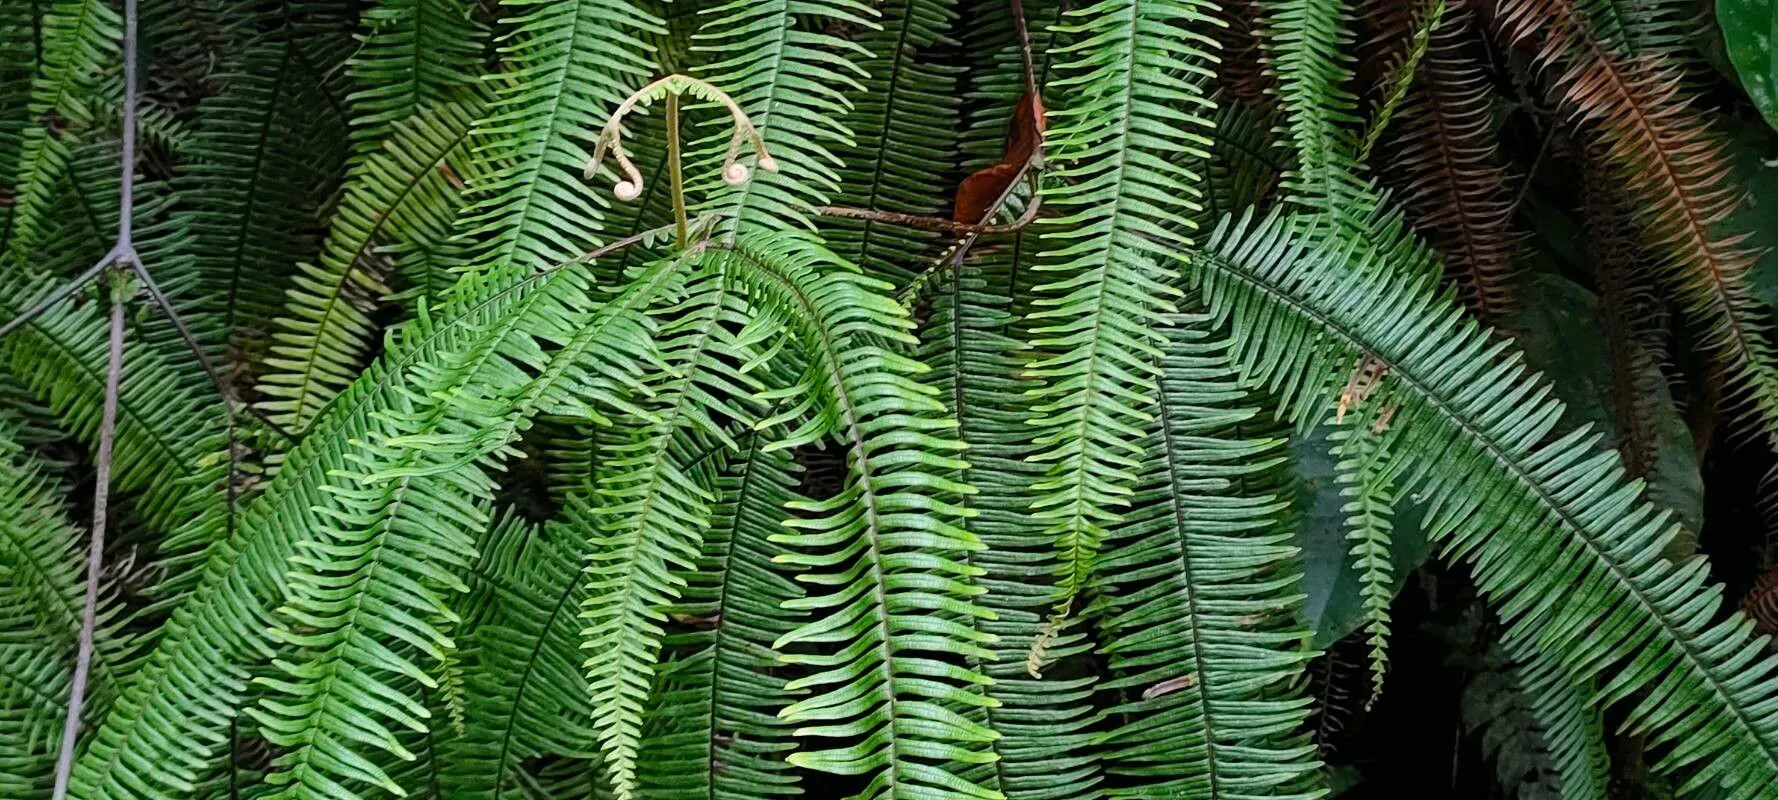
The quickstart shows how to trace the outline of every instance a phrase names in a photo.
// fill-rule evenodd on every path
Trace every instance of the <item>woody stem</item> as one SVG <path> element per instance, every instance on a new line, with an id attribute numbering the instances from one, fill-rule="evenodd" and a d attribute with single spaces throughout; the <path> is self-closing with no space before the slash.
<path id="1" fill-rule="evenodd" d="M 669 92 L 666 98 L 665 115 L 667 140 L 666 147 L 666 157 L 670 180 L 670 191 L 673 203 L 677 247 L 681 250 L 687 248 L 689 237 L 686 205 L 684 194 L 684 183 L 681 156 L 679 109 L 679 95 Z"/>

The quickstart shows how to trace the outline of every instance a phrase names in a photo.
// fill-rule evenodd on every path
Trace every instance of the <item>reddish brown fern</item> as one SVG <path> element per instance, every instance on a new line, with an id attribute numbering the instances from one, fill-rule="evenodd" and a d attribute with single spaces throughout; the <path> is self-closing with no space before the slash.
<path id="1" fill-rule="evenodd" d="M 1514 309 L 1515 252 L 1519 239 L 1512 227 L 1513 204 L 1506 170 L 1498 163 L 1490 122 L 1491 88 L 1481 68 L 1460 52 L 1470 17 L 1463 0 L 1451 0 L 1441 23 L 1433 32 L 1424 60 L 1394 128 L 1399 132 L 1383 177 L 1398 188 L 1409 221 L 1445 259 L 1447 272 L 1468 306 L 1486 321 L 1497 322 Z"/>
<path id="2" fill-rule="evenodd" d="M 1558 100 L 1603 154 L 1614 177 L 1631 195 L 1634 217 L 1655 256 L 1655 273 L 1673 292 L 1692 322 L 1703 328 L 1703 344 L 1727 367 L 1734 381 L 1728 399 L 1752 411 L 1768 438 L 1778 441 L 1778 368 L 1768 336 L 1768 322 L 1750 293 L 1745 276 L 1758 254 L 1743 245 L 1744 235 L 1724 235 L 1712 229 L 1735 210 L 1741 195 L 1730 180 L 1721 145 L 1683 91 L 1681 69 L 1659 54 L 1627 55 L 1599 40 L 1587 28 L 1570 0 L 1502 0 L 1495 21 L 1510 42 L 1537 42 L 1539 61 L 1554 68 L 1558 75 L 1553 84 Z"/>
<path id="3" fill-rule="evenodd" d="M 1216 71 L 1216 81 L 1221 90 L 1236 99 L 1263 109 L 1273 106 L 1273 99 L 1269 91 L 1272 79 L 1265 71 L 1258 28 L 1259 8 L 1255 0 L 1229 0 L 1221 4 L 1219 18 L 1226 25 L 1208 26 L 1206 33 L 1217 42 L 1221 63 Z"/>
<path id="4" fill-rule="evenodd" d="M 1638 477 L 1648 477 L 1658 458 L 1660 445 L 1655 419 L 1663 379 L 1660 367 L 1664 352 L 1665 312 L 1650 283 L 1645 255 L 1637 243 L 1634 229 L 1628 223 L 1622 195 L 1601 166 L 1602 160 L 1583 157 L 1585 181 L 1582 211 L 1585 231 L 1599 289 L 1599 315 L 1607 340 L 1611 364 L 1611 401 L 1619 427 L 1618 447 L 1629 473 Z"/>
<path id="5" fill-rule="evenodd" d="M 1762 633 L 1769 634 L 1778 633 L 1778 568 L 1774 568 L 1762 574 L 1743 599 L 1741 607 L 1744 612 L 1755 621 L 1757 629 Z"/>

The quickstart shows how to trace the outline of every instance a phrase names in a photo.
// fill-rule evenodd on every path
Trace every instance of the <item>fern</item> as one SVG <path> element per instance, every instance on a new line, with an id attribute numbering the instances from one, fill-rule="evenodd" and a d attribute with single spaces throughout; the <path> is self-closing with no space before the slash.
<path id="1" fill-rule="evenodd" d="M 579 636 L 574 614 L 586 592 L 581 579 L 580 538 L 569 529 L 537 531 L 527 528 L 523 537 L 514 537 L 517 552 L 509 565 L 493 570 L 477 583 L 493 582 L 488 616 L 476 629 L 476 661 L 467 680 L 467 732 L 451 750 L 445 779 L 453 794 L 474 799 L 522 796 L 522 762 L 545 753 L 588 756 L 596 739 L 584 676 L 579 666 Z M 483 559 L 489 558 L 492 548 L 482 548 Z"/>
<path id="2" fill-rule="evenodd" d="M 730 235 L 754 224 L 788 229 L 813 227 L 806 213 L 811 206 L 825 204 L 837 191 L 840 178 L 835 150 L 848 145 L 851 134 L 840 123 L 848 109 L 847 90 L 860 91 L 859 72 L 846 55 L 868 56 L 862 47 L 820 30 L 819 25 L 832 23 L 874 27 L 868 6 L 859 0 L 735 0 L 703 9 L 704 22 L 693 39 L 693 53 L 708 54 L 699 75 L 730 94 L 763 133 L 767 148 L 781 166 L 778 174 L 755 169 L 752 179 L 735 188 L 718 181 L 729 141 L 727 120 L 718 120 L 709 139 L 692 143 L 688 192 L 705 197 L 698 211 L 723 215 Z"/>
<path id="3" fill-rule="evenodd" d="M 215 501 L 219 471 L 211 455 L 223 449 L 222 428 L 209 413 L 215 406 L 207 382 L 191 365 L 158 348 L 136 344 L 125 348 L 126 361 L 134 366 L 120 386 L 114 478 L 120 488 L 141 493 L 140 511 L 151 526 L 164 531 L 173 528 L 199 504 Z M 97 442 L 107 356 L 102 312 L 67 300 L 0 343 L 0 353 L 12 378 L 53 409 L 68 433 L 86 442 Z M 0 312 L 10 317 L 50 291 L 52 280 L 1 264 Z"/>
<path id="4" fill-rule="evenodd" d="M 722 420 L 743 420 L 751 416 L 729 397 L 752 395 L 758 385 L 737 370 L 750 361 L 747 342 L 728 327 L 741 322 L 739 303 L 720 274 L 693 282 L 684 299 L 661 312 L 666 317 L 656 337 L 669 376 L 644 409 L 650 419 L 608 449 L 592 498 L 569 495 L 564 523 L 590 533 L 587 598 L 582 605 L 589 686 L 607 770 L 619 800 L 632 796 L 643 714 L 654 663 L 661 646 L 663 607 L 678 600 L 683 581 L 672 573 L 691 567 L 701 546 L 703 531 L 711 526 L 710 478 L 698 476 L 697 452 L 727 439 Z"/>
<path id="5" fill-rule="evenodd" d="M 54 193 L 65 170 L 69 156 L 67 136 L 93 121 L 93 94 L 99 77 L 118 56 L 117 40 L 121 33 L 121 18 L 106 0 L 60 0 L 44 15 L 40 29 L 41 51 L 26 110 L 30 121 L 24 126 L 13 171 L 11 211 L 6 220 L 8 227 L 1 237 L 14 261 L 28 258 L 51 212 Z"/>
<path id="6" fill-rule="evenodd" d="M 1703 559 L 1676 565 L 1661 558 L 1661 546 L 1675 531 L 1666 514 L 1635 502 L 1638 486 L 1624 483 L 1615 455 L 1593 452 L 1595 437 L 1582 431 L 1546 440 L 1562 409 L 1506 349 L 1430 294 L 1422 277 L 1379 271 L 1373 253 L 1389 244 L 1368 245 L 1334 234 L 1311 251 L 1289 240 L 1290 225 L 1274 220 L 1226 225 L 1208 245 L 1214 256 L 1197 259 L 1189 275 L 1221 319 L 1235 314 L 1236 357 L 1256 381 L 1283 391 L 1296 415 L 1320 413 L 1341 365 L 1368 351 L 1389 365 L 1401 388 L 1397 396 L 1408 487 L 1425 497 L 1429 529 L 1451 554 L 1474 562 L 1478 584 L 1517 632 L 1547 651 L 1570 675 L 1612 670 L 1594 702 L 1611 702 L 1646 691 L 1628 710 L 1629 728 L 1647 733 L 1651 742 L 1688 742 L 1663 762 L 1667 769 L 1698 763 L 1690 785 L 1719 784 L 1733 797 L 1756 797 L 1778 766 L 1778 732 L 1758 712 L 1774 691 L 1745 617 L 1713 622 Z M 1248 315 L 1262 308 L 1272 313 L 1261 320 Z"/>
<path id="7" fill-rule="evenodd" d="M 1059 114 L 1050 139 L 1062 184 L 1046 191 L 1045 200 L 1062 215 L 1046 231 L 1049 258 L 1034 268 L 1054 279 L 1040 287 L 1030 319 L 1029 347 L 1043 354 L 1028 362 L 1027 373 L 1043 381 L 1030 392 L 1030 418 L 1040 450 L 1029 457 L 1049 466 L 1043 478 L 1032 485 L 1032 514 L 1062 548 L 1057 587 L 1059 611 L 1064 612 L 1091 576 L 1093 559 L 1107 526 L 1117 523 L 1119 508 L 1128 505 L 1142 451 L 1137 440 L 1150 415 L 1141 398 L 1155 391 L 1153 359 L 1164 339 L 1153 323 L 1171 307 L 1174 252 L 1154 240 L 1184 245 L 1197 178 L 1165 157 L 1173 151 L 1203 149 L 1206 103 L 1199 85 L 1208 57 L 1183 26 L 1208 20 L 1208 5 L 1196 2 L 1130 2 L 1111 0 L 1071 12 L 1061 30 L 1074 38 L 1059 50 L 1058 76 L 1049 85 L 1077 93 L 1080 101 Z"/>
<path id="8" fill-rule="evenodd" d="M 469 171 L 470 129 L 479 104 L 444 104 L 397 125 L 383 150 L 363 160 L 349 181 L 325 243 L 319 265 L 301 265 L 282 317 L 276 319 L 278 343 L 271 346 L 259 390 L 267 399 L 260 403 L 274 421 L 299 430 L 316 417 L 329 399 L 352 380 L 370 350 L 377 328 L 370 315 L 387 290 L 388 268 L 384 247 L 425 248 L 442 246 L 459 205 L 458 190 L 452 179 Z"/>
<path id="9" fill-rule="evenodd" d="M 1386 150 L 1398 169 L 1383 171 L 1382 179 L 1402 189 L 1401 203 L 1410 220 L 1442 257 L 1466 304 L 1485 320 L 1496 321 L 1513 310 L 1517 267 L 1513 258 L 1517 243 L 1510 218 L 1514 210 L 1507 173 L 1498 165 L 1495 148 L 1488 135 L 1493 96 L 1486 74 L 1460 51 L 1470 17 L 1465 3 L 1453 2 L 1431 34 L 1417 83 L 1401 113 L 1401 139 Z"/>
<path id="10" fill-rule="evenodd" d="M 354 107 L 352 136 L 361 155 L 380 144 L 394 132 L 397 124 L 415 117 L 432 108 L 473 98 L 475 78 L 481 73 L 484 34 L 470 12 L 470 5 L 460 0 L 384 0 L 363 11 L 364 43 L 349 65 L 357 88 L 348 99 Z"/>
<path id="11" fill-rule="evenodd" d="M 1025 488 L 1042 474 L 1042 467 L 1024 460 L 1033 449 L 1021 415 L 1023 394 L 1033 382 L 1018 379 L 1017 340 L 1008 335 L 1010 299 L 1004 293 L 1009 253 L 997 250 L 938 279 L 920 356 L 933 369 L 927 378 L 959 422 L 959 437 L 968 447 L 970 469 L 962 473 L 979 492 L 960 501 L 977 515 L 959 520 L 959 527 L 980 538 L 986 548 L 969 554 L 968 563 L 984 571 L 979 583 L 986 591 L 977 602 L 995 616 L 977 623 L 979 629 L 998 637 L 993 656 L 978 667 L 995 682 L 983 690 L 1000 705 L 982 710 L 981 717 L 1002 737 L 991 745 L 999 760 L 978 770 L 976 781 L 1011 798 L 1036 797 L 1059 791 L 1081 799 L 1094 797 L 1100 777 L 1099 755 L 1091 747 L 1093 677 L 1028 674 L 1028 657 L 1042 637 L 1047 660 L 1068 663 L 1091 651 L 1092 639 L 1079 633 L 1045 636 L 1045 613 L 1053 600 L 1049 579 L 1058 565 L 1054 544 L 1027 525 Z M 977 375 L 1006 375 L 1002 380 L 982 381 Z"/>
<path id="12" fill-rule="evenodd" d="M 797 500 L 794 465 L 783 451 L 767 451 L 767 436 L 748 435 L 717 482 L 710 526 L 693 568 L 682 573 L 686 583 L 680 603 L 667 607 L 670 618 L 690 621 L 663 637 L 663 645 L 678 656 L 663 664 L 649 705 L 637 777 L 642 796 L 664 800 L 699 798 L 754 798 L 797 794 L 797 775 L 781 757 L 793 747 L 788 726 L 775 715 L 793 699 L 774 669 L 778 665 L 772 643 L 798 626 L 802 616 L 781 606 L 803 592 L 772 563 L 784 551 L 769 539 L 778 531 L 786 506 Z"/>
<path id="13" fill-rule="evenodd" d="M 947 436 L 955 423 L 940 417 L 944 407 L 909 377 L 923 367 L 876 344 L 909 339 L 903 310 L 877 292 L 890 288 L 858 274 L 855 268 L 800 240 L 755 235 L 741 239 L 739 249 L 720 253 L 727 271 L 764 307 L 786 309 L 788 331 L 809 354 L 810 367 L 786 395 L 811 413 L 779 446 L 833 438 L 845 450 L 848 470 L 838 496 L 794 503 L 793 532 L 774 537 L 794 550 L 778 560 L 810 569 L 798 580 L 831 590 L 786 602 L 785 608 L 811 610 L 815 618 L 776 640 L 785 660 L 815 670 L 785 687 L 790 691 L 814 690 L 780 712 L 798 737 L 816 739 L 786 759 L 790 764 L 823 772 L 869 777 L 860 798 L 924 794 L 936 798 L 999 797 L 958 776 L 967 765 L 993 762 L 985 746 L 999 736 L 955 709 L 994 705 L 971 688 L 988 682 L 978 672 L 942 661 L 949 652 L 986 659 L 993 636 L 975 631 L 969 620 L 988 615 L 970 600 L 981 593 L 967 581 L 981 571 L 955 559 L 983 545 L 942 518 L 967 513 L 946 498 L 971 491 L 937 472 L 963 466 L 953 455 L 962 447 Z M 838 651 L 811 652 L 802 648 L 826 642 L 840 644 Z"/>
<path id="14" fill-rule="evenodd" d="M 1390 629 L 1389 605 L 1393 599 L 1395 572 L 1391 548 L 1394 510 L 1399 498 L 1394 485 L 1398 478 L 1389 468 L 1396 463 L 1386 456 L 1391 440 L 1400 435 L 1391 423 L 1392 409 L 1382 397 L 1374 399 L 1380 410 L 1357 417 L 1353 425 L 1334 434 L 1340 459 L 1335 472 L 1342 485 L 1341 496 L 1351 498 L 1341 509 L 1346 515 L 1353 568 L 1359 577 L 1366 639 L 1370 649 L 1371 694 L 1367 705 L 1376 701 L 1382 693 L 1387 661 L 1387 639 Z"/>
<path id="15" fill-rule="evenodd" d="M 53 782 L 53 769 L 62 731 L 73 656 L 82 622 L 82 558 L 80 530 L 67 523 L 54 493 L 62 487 L 25 459 L 8 426 L 0 427 L 0 609 L 0 683 L 0 790 L 12 798 L 46 797 Z M 102 715 L 120 685 L 134 637 L 123 628 L 126 622 L 116 598 L 108 591 L 97 615 L 97 644 L 86 712 L 89 719 Z"/>
<path id="16" fill-rule="evenodd" d="M 451 361 L 417 369 L 418 382 L 343 461 L 348 467 L 332 470 L 338 506 L 310 511 L 331 523 L 314 527 L 315 539 L 299 543 L 283 616 L 290 620 L 274 631 L 274 638 L 305 652 L 305 660 L 281 664 L 285 677 L 266 681 L 279 694 L 250 712 L 274 744 L 289 748 L 268 780 L 290 798 L 338 795 L 350 781 L 400 789 L 383 771 L 354 752 L 348 743 L 367 737 L 399 759 L 414 758 L 391 737 L 389 723 L 424 732 L 429 711 L 390 682 L 402 677 L 430 688 L 435 681 L 403 649 L 441 660 L 454 643 L 427 619 L 434 614 L 455 622 L 439 592 L 466 588 L 447 574 L 469 563 L 474 532 L 487 524 L 485 505 L 493 483 L 478 462 L 508 446 L 537 403 L 555 401 L 556 381 L 568 374 L 592 398 L 609 396 L 605 382 L 632 383 L 630 360 L 646 350 L 639 310 L 682 270 L 678 259 L 655 265 L 585 325 L 573 325 L 568 312 L 577 301 L 560 282 L 536 318 L 516 320 Z M 356 706 L 361 697 L 383 698 L 378 720 L 366 720 Z M 509 338 L 514 333 L 546 339 L 558 348 L 546 360 L 535 345 Z M 520 364 L 536 365 L 544 377 L 526 382 Z M 441 521 L 458 532 L 452 536 L 436 535 Z M 463 458 L 464 446 L 478 455 Z"/>
<path id="17" fill-rule="evenodd" d="M 217 319 L 230 340 L 205 344 L 243 348 L 252 361 L 262 356 L 261 337 L 244 336 L 240 330 L 250 321 L 270 319 L 278 306 L 277 288 L 292 266 L 289 253 L 311 251 L 319 241 L 318 211 L 344 169 L 345 123 L 331 93 L 337 88 L 316 76 L 328 74 L 326 39 L 301 37 L 298 17 L 284 18 L 282 8 L 263 9 L 248 3 L 231 24 L 252 30 L 269 22 L 277 27 L 261 33 L 240 33 L 242 40 L 218 69 L 227 87 L 199 107 L 203 123 L 195 130 L 185 188 L 195 249 L 208 294 L 203 308 Z M 325 8 L 297 8 L 293 14 L 324 13 Z"/>
<path id="18" fill-rule="evenodd" d="M 599 207 L 607 203 L 578 175 L 590 154 L 585 148 L 604 121 L 604 116 L 650 71 L 640 33 L 660 30 L 660 23 L 626 0 L 581 0 L 565 3 L 536 0 L 506 0 L 512 12 L 510 43 L 502 47 L 504 70 L 523 79 L 508 81 L 498 91 L 487 116 L 474 133 L 484 138 L 474 170 L 482 179 L 470 189 L 468 204 L 458 220 L 457 231 L 480 238 L 465 269 L 475 272 L 541 269 L 571 259 L 592 248 L 603 217 Z"/>
<path id="19" fill-rule="evenodd" d="M 1243 394 L 1231 376 L 1228 343 L 1204 336 L 1205 317 L 1183 317 L 1172 331 L 1159 379 L 1156 431 L 1142 442 L 1153 454 L 1126 521 L 1112 532 L 1096 584 L 1109 607 L 1101 620 L 1111 678 L 1102 687 L 1127 696 L 1105 712 L 1120 724 L 1098 738 L 1106 747 L 1106 772 L 1127 777 L 1127 783 L 1107 792 L 1108 797 L 1316 797 L 1314 749 L 1300 732 L 1308 711 L 1307 701 L 1286 692 L 1309 654 L 1302 646 L 1309 636 L 1293 619 L 1299 573 L 1291 565 L 1291 534 L 1274 523 L 1286 504 L 1275 495 L 1241 492 L 1242 482 L 1282 462 L 1279 439 L 1245 439 L 1231 432 L 1257 412 L 1239 405 Z"/>
<path id="20" fill-rule="evenodd" d="M 496 289 L 488 280 L 476 280 L 458 288 L 458 306 L 442 319 L 424 314 L 392 341 L 389 354 L 336 399 L 324 421 L 294 450 L 265 493 L 247 508 L 238 530 L 211 550 L 200 583 L 178 609 L 119 707 L 99 730 L 75 769 L 75 790 L 83 797 L 108 797 L 125 790 L 157 797 L 176 797 L 213 766 L 214 750 L 180 747 L 179 742 L 220 742 L 233 708 L 240 706 L 245 688 L 242 664 L 261 663 L 272 655 L 262 633 L 285 589 L 285 562 L 320 519 L 312 501 L 332 481 L 357 484 L 351 475 L 334 475 L 347 464 L 344 450 L 352 440 L 376 447 L 363 437 L 383 429 L 389 412 L 409 409 L 410 390 L 410 370 L 425 369 L 455 353 L 480 353 L 485 360 L 521 319 L 560 335 L 561 304 L 585 297 L 570 269 L 540 273 Z M 190 525 L 213 529 L 220 521 L 205 516 Z M 596 335 L 606 326 L 585 328 Z M 462 381 L 475 376 L 458 370 Z M 188 675 L 193 663 L 203 668 Z"/>
<path id="21" fill-rule="evenodd" d="M 1741 244 L 1742 235 L 1725 235 L 1712 227 L 1732 211 L 1739 198 L 1721 187 L 1727 168 L 1701 117 L 1689 113 L 1678 66 L 1656 54 L 1629 57 L 1596 40 L 1568 0 L 1542 0 L 1508 5 L 1501 9 L 1502 27 L 1518 38 L 1540 32 L 1526 25 L 1532 17 L 1546 20 L 1542 57 L 1561 69 L 1555 82 L 1565 106 L 1590 126 L 1589 132 L 1606 148 L 1613 171 L 1625 185 L 1638 188 L 1638 220 L 1648 241 L 1662 255 L 1654 271 L 1681 299 L 1682 307 L 1698 327 L 1705 348 L 1722 360 L 1734 377 L 1736 394 L 1752 410 L 1763 433 L 1778 437 L 1778 357 L 1772 349 L 1769 313 L 1753 301 L 1746 278 L 1756 254 Z"/>
<path id="22" fill-rule="evenodd" d="M 867 75 L 844 122 L 854 139 L 835 153 L 846 167 L 839 172 L 842 189 L 835 200 L 839 205 L 930 216 L 944 210 L 945 179 L 956 158 L 957 70 L 935 63 L 932 51 L 948 44 L 944 32 L 956 16 L 951 3 L 940 0 L 905 0 L 881 7 L 880 29 L 861 35 L 856 42 L 871 54 L 857 65 Z M 823 225 L 825 238 L 837 252 L 870 273 L 904 286 L 934 255 L 935 234 L 873 221 L 835 219 Z"/>

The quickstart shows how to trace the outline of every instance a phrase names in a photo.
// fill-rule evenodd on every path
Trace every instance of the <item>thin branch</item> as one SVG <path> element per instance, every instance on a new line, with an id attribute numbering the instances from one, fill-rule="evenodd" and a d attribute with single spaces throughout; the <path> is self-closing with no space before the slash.
<path id="1" fill-rule="evenodd" d="M 79 735 L 95 635 L 96 617 L 106 527 L 117 408 L 123 366 L 124 278 L 118 268 L 127 257 L 133 265 L 133 200 L 136 136 L 138 29 L 137 0 L 125 0 L 123 39 L 124 81 L 121 179 L 119 197 L 119 227 L 114 247 L 92 272 L 109 268 L 119 277 L 110 288 L 111 302 L 107 373 L 98 444 L 91 538 L 89 548 L 81 630 L 77 650 L 76 666 L 69 690 L 69 701 L 56 768 L 52 800 L 65 800 Z"/>
<path id="2" fill-rule="evenodd" d="M 986 225 L 970 226 L 981 230 L 971 231 L 948 253 L 908 283 L 897 295 L 897 299 L 905 306 L 910 305 L 913 300 L 936 275 L 947 269 L 959 269 L 969 253 L 982 233 L 1015 232 L 1025 227 L 1034 219 L 1040 204 L 1040 196 L 1034 188 L 1032 199 L 1018 220 L 1008 225 L 990 226 Z M 1020 169 L 1008 186 L 987 210 L 986 219 L 998 214 L 1011 197 L 1022 178 L 1036 170 L 1041 154 L 1035 153 Z"/>
<path id="3" fill-rule="evenodd" d="M 234 406 L 237 402 L 261 423 L 289 443 L 295 443 L 298 439 L 291 432 L 265 415 L 263 411 L 253 405 L 234 399 L 229 391 L 228 384 L 168 298 L 162 291 L 136 253 L 132 251 L 123 258 L 127 266 L 142 282 L 149 296 L 171 322 L 187 347 L 195 356 L 224 401 L 225 410 L 229 413 L 228 425 L 232 429 L 234 425 Z"/>
<path id="4" fill-rule="evenodd" d="M 43 298 L 0 328 L 0 338 L 31 322 L 55 305 L 83 287 L 94 278 L 117 261 L 118 252 L 115 247 L 78 276 Z"/>
<path id="5" fill-rule="evenodd" d="M 1010 223 L 995 224 L 981 223 L 965 223 L 939 217 L 843 206 L 818 206 L 813 209 L 818 215 L 869 221 L 920 229 L 944 231 L 963 236 L 975 237 L 981 234 L 1010 233 L 1021 230 L 1035 218 L 1042 202 L 1034 195 L 1032 201 L 1018 219 Z M 1008 189 L 990 209 L 990 215 L 997 213 L 1011 195 L 1011 190 L 1032 166 L 1028 161 L 1015 176 Z"/>
<path id="6" fill-rule="evenodd" d="M 108 513 L 109 487 L 123 353 L 124 312 L 122 287 L 113 286 L 108 344 L 108 367 L 98 446 L 91 535 L 87 564 L 84 602 L 75 669 L 69 691 L 69 701 L 61 740 L 52 798 L 62 800 L 66 797 L 74 754 L 78 739 L 88 677 L 94 648 L 96 609 L 103 566 L 103 553 Z"/>

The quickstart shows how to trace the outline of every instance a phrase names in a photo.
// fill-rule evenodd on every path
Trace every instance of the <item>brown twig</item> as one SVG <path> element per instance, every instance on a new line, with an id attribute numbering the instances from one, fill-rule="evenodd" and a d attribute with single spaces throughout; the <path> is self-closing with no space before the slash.
<path id="1" fill-rule="evenodd" d="M 94 647 L 97 604 L 103 566 L 103 552 L 108 516 L 109 487 L 123 357 L 124 295 L 122 280 L 112 287 L 108 348 L 108 366 L 98 445 L 91 536 L 88 555 L 82 620 L 77 649 L 76 664 L 69 691 L 69 701 L 62 734 L 52 797 L 58 800 L 65 798 L 80 727 L 86 688 Z"/>
<path id="2" fill-rule="evenodd" d="M 56 304 L 70 296 L 106 269 L 114 264 L 117 258 L 117 252 L 114 248 L 74 279 L 58 288 L 0 327 L 0 338 L 31 322 Z"/>
<path id="3" fill-rule="evenodd" d="M 121 277 L 111 288 L 111 304 L 106 381 L 97 453 L 92 526 L 75 671 L 69 689 L 69 699 L 56 767 L 52 800 L 66 798 L 78 738 L 94 644 L 98 595 L 103 564 L 103 549 L 108 511 L 110 477 L 116 428 L 116 416 L 123 364 L 124 288 Z M 124 259 L 134 263 L 133 232 L 133 197 L 136 138 L 138 0 L 124 0 L 123 62 L 124 72 L 122 149 L 118 231 L 115 245 L 95 270 L 111 269 L 116 276 Z"/>

